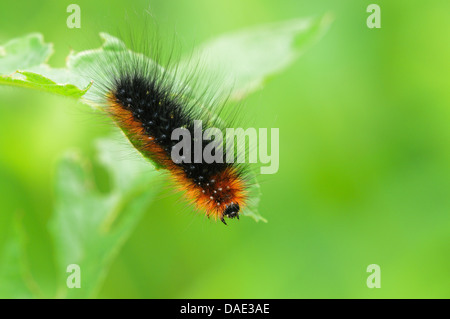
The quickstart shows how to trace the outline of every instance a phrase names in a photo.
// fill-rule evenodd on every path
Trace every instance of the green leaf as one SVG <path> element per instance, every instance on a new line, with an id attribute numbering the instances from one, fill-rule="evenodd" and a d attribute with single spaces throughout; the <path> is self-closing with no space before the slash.
<path id="1" fill-rule="evenodd" d="M 128 50 L 123 42 L 119 39 L 106 33 L 100 33 L 100 36 L 103 42 L 100 48 L 89 50 L 82 51 L 77 53 L 71 52 L 67 59 L 67 68 L 73 70 L 82 75 L 87 75 L 94 65 L 98 64 L 98 60 L 105 60 L 109 57 L 116 57 L 118 52 Z"/>
<path id="2" fill-rule="evenodd" d="M 248 191 L 249 191 L 248 201 L 247 207 L 244 208 L 241 212 L 243 216 L 247 216 L 252 218 L 257 222 L 261 221 L 265 223 L 269 222 L 263 217 L 259 214 L 258 209 L 259 204 L 261 196 L 261 193 L 260 186 L 256 178 L 257 177 L 254 177 L 250 184 L 251 184 Z"/>
<path id="3" fill-rule="evenodd" d="M 56 201 L 55 212 L 51 220 L 51 232 L 54 238 L 60 287 L 58 293 L 58 297 L 92 297 L 97 293 L 112 261 L 136 225 L 145 213 L 147 208 L 159 190 L 159 182 L 160 174 L 154 170 L 151 165 L 138 155 L 132 162 L 120 159 L 129 156 L 130 152 L 136 151 L 112 140 L 100 140 L 97 145 L 99 153 L 98 159 L 110 177 L 111 189 L 106 193 L 100 192 L 95 185 L 94 179 L 88 162 L 75 153 L 69 153 L 59 162 L 56 179 Z M 81 289 L 70 289 L 66 288 L 67 268 L 71 264 L 76 264 L 80 266 L 81 272 Z"/>
<path id="4" fill-rule="evenodd" d="M 79 98 L 85 94 L 91 86 L 92 82 L 83 80 L 77 75 L 71 72 L 67 69 L 52 69 L 46 63 L 53 52 L 52 44 L 45 44 L 41 34 L 31 34 L 20 38 L 14 39 L 0 47 L 0 84 L 30 88 L 75 98 Z M 76 84 L 81 84 L 82 89 L 77 88 Z"/>
<path id="5" fill-rule="evenodd" d="M 122 56 L 119 54 L 124 54 L 124 58 L 144 61 L 148 65 L 153 64 L 162 69 L 162 67 L 156 64 L 156 62 L 149 57 L 132 51 L 127 48 L 123 41 L 113 36 L 103 32 L 100 36 L 103 42 L 100 48 L 78 52 L 79 53 L 72 52 L 67 58 L 67 69 L 75 76 L 80 79 L 94 79 L 94 90 L 90 90 L 80 101 L 95 108 L 101 108 L 103 104 L 103 101 L 99 99 L 97 92 L 95 92 L 96 83 L 99 83 L 109 78 L 111 73 L 116 71 L 111 63 Z M 100 64 L 104 68 L 99 68 Z M 174 82 L 176 87 L 178 82 Z M 96 73 L 92 73 L 94 69 Z M 85 81 L 83 85 L 87 85 Z"/>
<path id="6" fill-rule="evenodd" d="M 43 43 L 43 36 L 37 33 L 33 33 L 20 38 L 14 39 L 1 46 L 0 47 L 0 74 L 9 74 L 14 72 L 19 69 L 25 69 L 46 63 L 53 52 L 53 45 L 48 43 Z"/>
<path id="7" fill-rule="evenodd" d="M 262 87 L 265 81 L 272 75 L 284 69 L 294 62 L 307 47 L 322 36 L 332 21 L 328 14 L 318 19 L 297 19 L 278 23 L 268 24 L 220 36 L 202 45 L 194 51 L 192 56 L 181 61 L 178 67 L 182 72 L 187 73 L 192 72 L 191 64 L 198 61 L 199 67 L 208 82 L 212 79 L 207 75 L 214 75 L 215 83 L 219 83 L 223 91 L 230 94 L 230 100 L 241 100 L 252 92 Z M 203 85 L 207 88 L 209 84 L 206 81 Z"/>
<path id="8" fill-rule="evenodd" d="M 79 98 L 85 94 L 89 89 L 92 85 L 92 82 L 85 87 L 84 89 L 80 89 L 74 85 L 70 84 L 60 84 L 56 83 L 48 78 L 36 73 L 24 71 L 16 71 L 13 75 L 7 76 L 0 76 L 0 84 L 5 84 L 15 86 L 26 87 L 57 94 L 70 97 Z"/>

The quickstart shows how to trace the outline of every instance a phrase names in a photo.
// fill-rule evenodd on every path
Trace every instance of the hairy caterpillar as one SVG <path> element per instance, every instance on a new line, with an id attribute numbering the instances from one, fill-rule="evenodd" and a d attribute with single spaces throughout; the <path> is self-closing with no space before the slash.
<path id="1" fill-rule="evenodd" d="M 161 65 L 160 61 L 153 55 L 151 60 L 148 54 L 138 54 L 123 48 L 108 51 L 97 59 L 95 66 L 90 68 L 88 72 L 94 81 L 94 93 L 91 99 L 96 100 L 120 128 L 135 147 L 143 156 L 149 159 L 159 168 L 167 170 L 177 189 L 183 191 L 184 197 L 198 209 L 206 213 L 208 217 L 219 219 L 226 225 L 225 218 L 239 218 L 240 211 L 248 204 L 250 177 L 250 171 L 246 165 L 225 161 L 228 152 L 235 150 L 226 149 L 220 156 L 223 161 L 211 162 L 203 160 L 194 162 L 178 161 L 173 159 L 172 150 L 178 141 L 172 139 L 172 131 L 182 128 L 190 133 L 189 144 L 194 148 L 196 143 L 194 134 L 196 121 L 202 121 L 202 136 L 210 128 L 224 129 L 231 126 L 224 119 L 222 107 L 225 103 L 213 98 L 204 99 L 195 94 L 191 74 L 181 78 Z M 221 149 L 223 141 L 215 141 L 216 145 Z M 203 142 L 201 151 L 206 150 Z M 205 97 L 207 93 L 203 92 L 200 96 Z"/>

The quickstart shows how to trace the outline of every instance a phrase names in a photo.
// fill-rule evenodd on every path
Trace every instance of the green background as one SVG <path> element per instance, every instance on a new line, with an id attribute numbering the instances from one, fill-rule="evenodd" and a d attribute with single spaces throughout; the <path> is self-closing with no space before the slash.
<path id="1" fill-rule="evenodd" d="M 193 213 L 169 189 L 161 192 L 112 264 L 98 297 L 154 298 L 359 298 L 450 297 L 450 128 L 449 59 L 450 3 L 446 1 L 376 1 L 381 7 L 382 29 L 368 29 L 366 7 L 372 1 L 277 1 L 273 0 L 181 1 L 75 1 L 81 8 L 81 29 L 68 29 L 66 7 L 74 1 L 2 1 L 0 5 L 0 43 L 31 32 L 42 32 L 46 41 L 54 43 L 55 53 L 48 63 L 61 68 L 70 49 L 81 50 L 99 46 L 98 31 L 116 32 L 130 30 L 130 21 L 124 18 L 149 8 L 160 29 L 169 34 L 175 33 L 186 50 L 219 34 L 255 25 L 300 17 L 318 16 L 331 11 L 335 19 L 326 35 L 289 68 L 272 79 L 263 89 L 251 95 L 245 102 L 246 118 L 255 118 L 255 127 L 280 127 L 280 168 L 278 174 L 262 176 L 260 212 L 270 222 L 266 224 L 244 217 L 226 227 Z M 110 134 L 111 126 L 83 105 L 67 98 L 24 89 L 1 87 L 0 95 L 0 245 L 4 244 L 15 213 L 20 213 L 27 235 L 26 248 L 33 279 L 46 296 L 52 296 L 57 285 L 52 244 L 48 230 L 48 222 L 53 210 L 55 161 L 67 149 L 78 149 L 93 156 L 93 139 Z M 381 266 L 381 289 L 368 289 L 366 266 L 374 263 Z"/>

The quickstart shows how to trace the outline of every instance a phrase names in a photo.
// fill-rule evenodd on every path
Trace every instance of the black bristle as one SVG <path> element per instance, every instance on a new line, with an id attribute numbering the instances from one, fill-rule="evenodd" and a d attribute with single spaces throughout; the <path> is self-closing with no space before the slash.
<path id="1" fill-rule="evenodd" d="M 147 135 L 155 137 L 155 141 L 167 152 L 167 156 L 171 157 L 170 150 L 179 142 L 170 139 L 172 131 L 183 126 L 190 131 L 192 140 L 190 149 L 194 150 L 194 130 L 193 119 L 190 113 L 186 111 L 185 105 L 181 105 L 179 101 L 166 99 L 167 93 L 164 86 L 159 86 L 152 82 L 151 78 L 135 75 L 135 76 L 116 79 L 115 94 L 119 104 L 124 106 L 132 112 L 133 116 L 137 118 L 142 122 Z M 194 178 L 194 181 L 208 179 L 220 172 L 232 164 L 225 162 L 226 151 L 224 152 L 223 163 L 186 163 L 175 163 L 183 168 L 189 178 Z M 206 126 L 201 128 L 204 132 L 208 127 Z"/>

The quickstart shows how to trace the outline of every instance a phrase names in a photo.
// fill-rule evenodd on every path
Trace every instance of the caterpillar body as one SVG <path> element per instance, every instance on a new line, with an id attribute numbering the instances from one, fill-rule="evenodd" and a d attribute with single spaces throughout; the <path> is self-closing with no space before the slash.
<path id="1" fill-rule="evenodd" d="M 94 80 L 96 98 L 101 104 L 103 108 L 120 128 L 138 151 L 145 157 L 149 159 L 159 168 L 167 170 L 176 188 L 184 193 L 184 197 L 198 210 L 203 212 L 209 217 L 220 220 L 226 225 L 225 218 L 239 218 L 239 214 L 248 203 L 249 171 L 246 165 L 226 161 L 227 150 L 223 150 L 222 161 L 208 163 L 203 159 L 199 162 L 174 161 L 171 155 L 172 149 L 178 141 L 171 138 L 174 130 L 180 128 L 189 131 L 191 138 L 189 142 L 194 149 L 194 121 L 202 120 L 202 133 L 211 127 L 224 129 L 226 122 L 220 115 L 219 107 L 205 106 L 204 101 L 196 97 L 187 77 L 180 82 L 173 73 L 145 55 L 126 50 L 120 50 L 111 52 L 97 61 L 97 66 L 91 70 L 91 76 Z M 203 142 L 202 150 L 206 147 Z"/>

